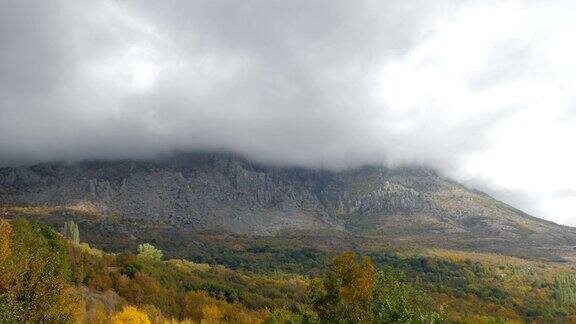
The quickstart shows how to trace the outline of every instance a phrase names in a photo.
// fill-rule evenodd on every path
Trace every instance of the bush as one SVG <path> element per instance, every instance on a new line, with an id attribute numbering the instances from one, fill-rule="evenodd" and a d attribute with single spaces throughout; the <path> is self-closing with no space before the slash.
<path id="1" fill-rule="evenodd" d="M 145 244 L 140 244 L 138 247 L 138 256 L 141 257 L 145 258 L 159 261 L 161 260 L 163 256 L 163 252 L 152 245 L 148 243 L 143 243 Z"/>
<path id="2" fill-rule="evenodd" d="M 124 308 L 121 312 L 117 313 L 112 316 L 112 324 L 151 324 L 148 316 L 134 307 L 129 306 Z"/>

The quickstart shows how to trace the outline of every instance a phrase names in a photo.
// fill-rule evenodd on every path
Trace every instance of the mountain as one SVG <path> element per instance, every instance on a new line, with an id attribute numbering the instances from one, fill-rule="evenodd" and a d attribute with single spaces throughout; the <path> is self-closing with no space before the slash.
<path id="1" fill-rule="evenodd" d="M 187 153 L 146 161 L 87 161 L 70 164 L 60 163 L 47 163 L 26 167 L 0 168 L 0 206 L 55 206 L 90 212 L 101 216 L 112 215 L 135 222 L 196 230 L 223 230 L 235 233 L 268 236 L 292 231 L 329 232 L 380 239 L 384 241 L 407 241 L 429 246 L 520 254 L 546 255 L 550 251 L 570 258 L 576 242 L 576 229 L 559 225 L 530 216 L 483 193 L 467 188 L 424 167 L 397 167 L 371 166 L 335 171 L 273 166 L 252 162 L 230 153 Z"/>

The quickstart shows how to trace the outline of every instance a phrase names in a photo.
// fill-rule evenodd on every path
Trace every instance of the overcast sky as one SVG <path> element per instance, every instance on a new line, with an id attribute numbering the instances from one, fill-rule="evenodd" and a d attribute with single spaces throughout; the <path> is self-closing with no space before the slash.
<path id="1" fill-rule="evenodd" d="M 576 5 L 574 0 L 478 1 L 334 1 L 270 1 L 160 1 L 0 0 L 0 166 L 66 159 L 145 157 L 175 149 L 231 149 L 258 161 L 316 167 L 339 168 L 368 163 L 423 163 L 439 169 L 456 179 L 485 190 L 523 210 L 558 223 L 576 225 Z"/>

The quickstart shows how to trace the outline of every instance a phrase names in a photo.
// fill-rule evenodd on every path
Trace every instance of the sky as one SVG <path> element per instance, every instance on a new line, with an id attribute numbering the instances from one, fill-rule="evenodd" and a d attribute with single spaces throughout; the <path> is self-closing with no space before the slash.
<path id="1" fill-rule="evenodd" d="M 576 226 L 576 90 L 576 2 L 559 0 L 412 1 L 264 0 L 178 0 L 168 1 L 0 0 L 0 165 L 12 166 L 47 161 L 90 159 L 145 158 L 175 150 L 229 149 L 261 162 L 338 169 L 379 162 L 390 166 L 422 163 L 472 187 L 478 188 L 531 214 L 563 224 Z"/>

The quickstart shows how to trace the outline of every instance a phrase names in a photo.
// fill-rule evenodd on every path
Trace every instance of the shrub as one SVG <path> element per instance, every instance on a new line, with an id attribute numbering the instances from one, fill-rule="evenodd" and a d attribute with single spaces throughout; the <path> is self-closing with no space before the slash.
<path id="1" fill-rule="evenodd" d="M 161 260 L 163 256 L 163 252 L 152 245 L 148 243 L 143 243 L 145 244 L 140 244 L 138 247 L 138 256 L 141 257 L 159 261 Z"/>
<path id="2" fill-rule="evenodd" d="M 136 308 L 131 306 L 126 306 L 128 307 L 124 307 L 122 311 L 117 313 L 112 316 L 112 324 L 151 324 L 149 317 L 144 313 L 140 311 Z"/>

